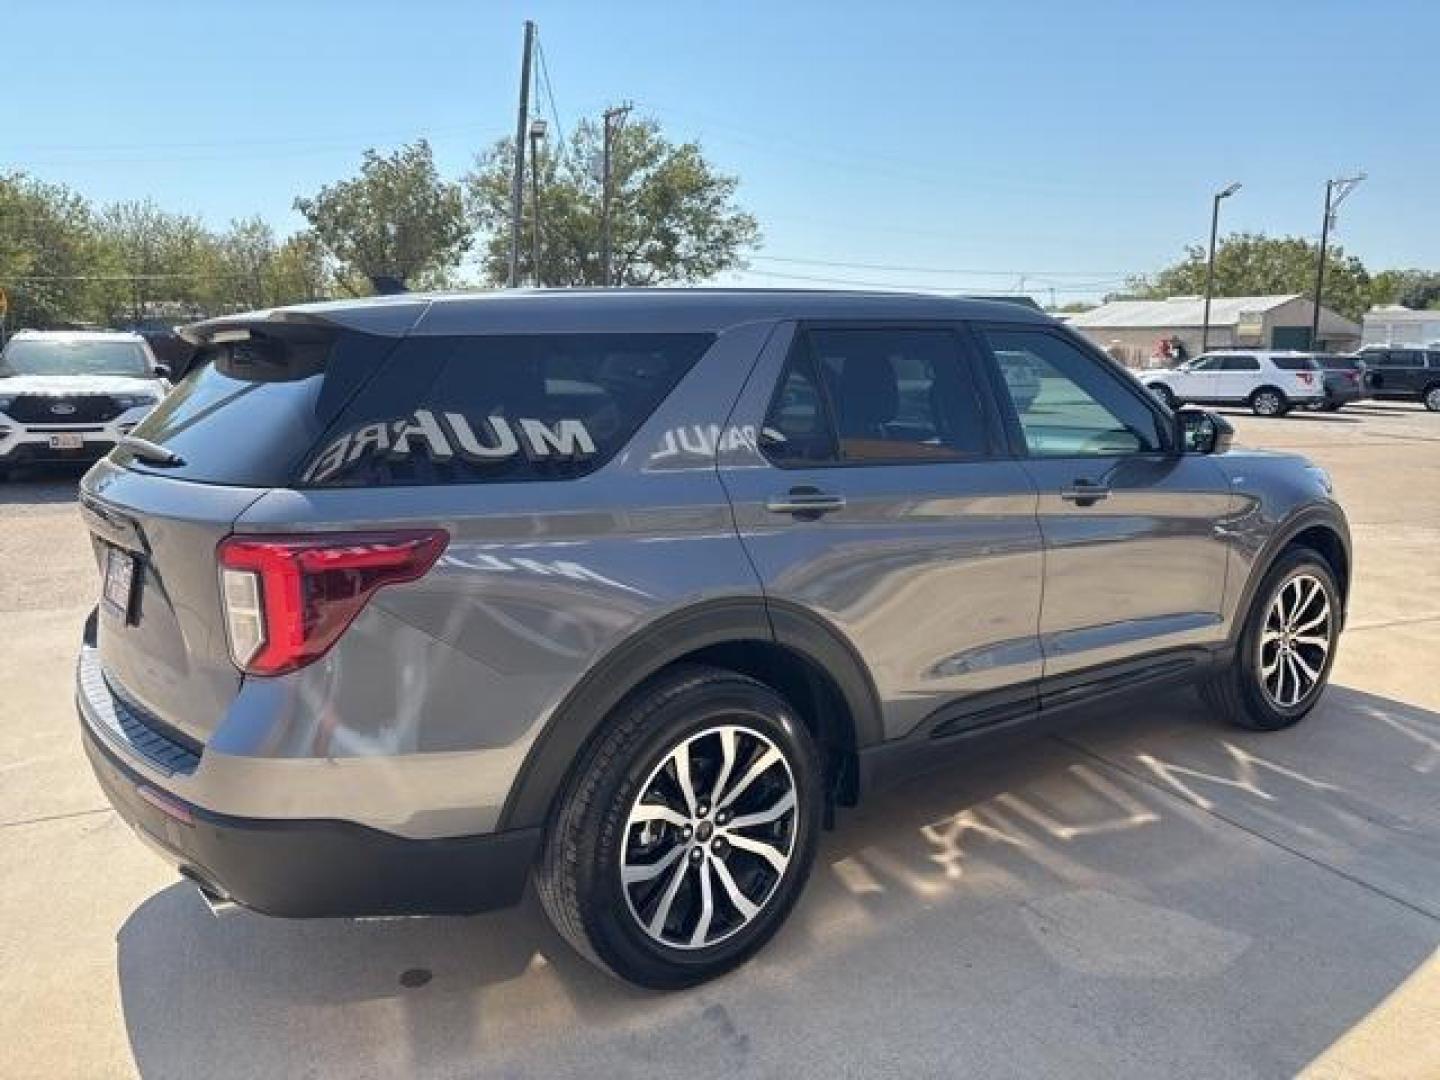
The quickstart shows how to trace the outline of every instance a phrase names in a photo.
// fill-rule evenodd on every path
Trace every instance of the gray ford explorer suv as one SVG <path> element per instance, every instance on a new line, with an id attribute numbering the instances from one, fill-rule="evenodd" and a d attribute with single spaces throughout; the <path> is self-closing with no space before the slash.
<path id="1" fill-rule="evenodd" d="M 531 876 L 554 924 L 590 960 L 652 988 L 691 985 L 743 962 L 775 932 L 797 900 L 832 812 L 917 770 L 973 757 L 983 740 L 1076 707 L 1194 681 L 1215 713 L 1252 730 L 1287 727 L 1315 706 L 1335 656 L 1351 571 L 1347 525 L 1324 473 L 1293 456 L 1232 451 L 1228 424 L 1200 410 L 1169 411 L 1098 350 L 1043 314 L 1004 302 L 827 292 L 617 290 L 398 297 L 273 310 L 201 323 L 186 332 L 201 347 L 196 367 L 136 431 L 85 476 L 80 500 L 103 580 L 78 659 L 77 696 L 86 750 L 114 807 L 211 899 L 287 917 L 472 912 L 515 902 Z"/>

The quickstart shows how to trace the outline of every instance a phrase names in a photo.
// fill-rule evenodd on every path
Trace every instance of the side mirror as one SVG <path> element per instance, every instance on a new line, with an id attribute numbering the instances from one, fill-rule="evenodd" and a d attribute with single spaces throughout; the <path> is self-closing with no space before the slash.
<path id="1" fill-rule="evenodd" d="M 171 368 L 167 365 L 162 363 L 158 363 L 153 366 L 153 374 L 158 378 L 167 380 L 171 378 Z"/>
<path id="2" fill-rule="evenodd" d="M 1232 425 L 1222 417 L 1202 409 L 1184 407 L 1175 412 L 1176 432 L 1176 443 L 1182 453 L 1197 454 L 1216 454 L 1225 452 L 1232 446 L 1234 431 Z"/>

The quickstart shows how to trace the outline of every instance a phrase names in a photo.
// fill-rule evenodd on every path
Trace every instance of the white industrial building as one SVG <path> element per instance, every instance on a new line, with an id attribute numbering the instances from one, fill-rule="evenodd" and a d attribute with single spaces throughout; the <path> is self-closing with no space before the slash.
<path id="1" fill-rule="evenodd" d="M 1192 358 L 1201 351 L 1204 299 L 1199 296 L 1181 296 L 1158 300 L 1123 300 L 1109 302 L 1068 319 L 1069 325 L 1128 365 L 1145 366 L 1161 341 L 1178 338 Z M 1314 304 L 1301 294 L 1211 298 L 1208 341 L 1211 348 L 1247 347 L 1281 349 L 1308 349 Z M 1360 344 L 1361 326 L 1322 306 L 1317 345 L 1323 351 L 1349 352 Z"/>
<path id="2" fill-rule="evenodd" d="M 1415 310 L 1399 305 L 1388 305 L 1373 308 L 1363 315 L 1363 344 L 1425 345 L 1440 343 L 1440 310 Z"/>

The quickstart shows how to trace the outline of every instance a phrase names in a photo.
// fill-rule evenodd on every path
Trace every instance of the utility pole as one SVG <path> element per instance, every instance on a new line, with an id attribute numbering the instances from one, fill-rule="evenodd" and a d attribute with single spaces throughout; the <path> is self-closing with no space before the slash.
<path id="1" fill-rule="evenodd" d="M 514 151 L 515 156 L 511 190 L 511 221 L 508 278 L 508 286 L 514 289 L 518 285 L 524 186 L 525 152 L 525 142 L 527 130 L 532 59 L 535 29 L 533 21 L 527 20 L 524 25 L 524 40 L 519 100 Z"/>
<path id="2" fill-rule="evenodd" d="M 606 109 L 603 114 L 602 199 L 602 233 L 601 240 L 602 286 L 609 288 L 613 282 L 611 221 L 611 204 L 613 192 L 613 139 L 633 105 L 627 103 L 623 105 Z"/>
<path id="3" fill-rule="evenodd" d="M 531 157 L 530 168 L 532 187 L 532 275 L 533 283 L 537 288 L 543 285 L 541 270 L 541 232 L 539 143 L 545 137 L 547 129 L 547 121 L 537 117 L 531 123 L 529 129 Z"/>
<path id="4" fill-rule="evenodd" d="M 1322 300 L 1326 257 L 1329 231 L 1334 226 L 1334 219 L 1340 205 L 1349 194 L 1366 176 L 1363 172 L 1350 177 L 1329 180 L 1326 184 L 1325 206 L 1317 266 L 1314 304 L 1309 347 L 1313 350 L 1317 348 L 1321 304 Z"/>
<path id="5" fill-rule="evenodd" d="M 1208 252 L 1202 330 L 1201 354 L 1208 350 L 1208 337 L 1210 325 L 1210 310 L 1213 291 L 1214 265 L 1218 223 L 1218 215 L 1221 201 L 1237 192 L 1242 186 L 1239 182 L 1235 182 L 1213 195 L 1212 218 Z"/>

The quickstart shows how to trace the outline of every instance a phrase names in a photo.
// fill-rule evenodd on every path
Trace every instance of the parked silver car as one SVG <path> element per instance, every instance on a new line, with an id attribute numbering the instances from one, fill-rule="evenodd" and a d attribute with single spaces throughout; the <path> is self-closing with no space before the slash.
<path id="1" fill-rule="evenodd" d="M 1287 727 L 1315 706 L 1333 661 L 1351 575 L 1347 527 L 1324 474 L 1297 457 L 1233 451 L 1225 421 L 1194 409 L 1172 414 L 1101 353 L 1051 319 L 1012 304 L 908 296 L 808 292 L 619 290 L 391 298 L 284 309 L 195 325 L 201 362 L 137 431 L 84 478 L 81 502 L 104 582 L 78 657 L 77 695 L 87 753 L 114 806 L 209 896 L 280 916 L 469 912 L 516 901 L 530 874 L 560 933 L 600 966 L 648 987 L 691 985 L 744 961 L 775 932 L 801 893 L 823 823 L 879 786 L 971 756 L 980 740 L 1055 714 L 1176 683 L 1198 682 L 1216 713 L 1255 730 Z"/>

